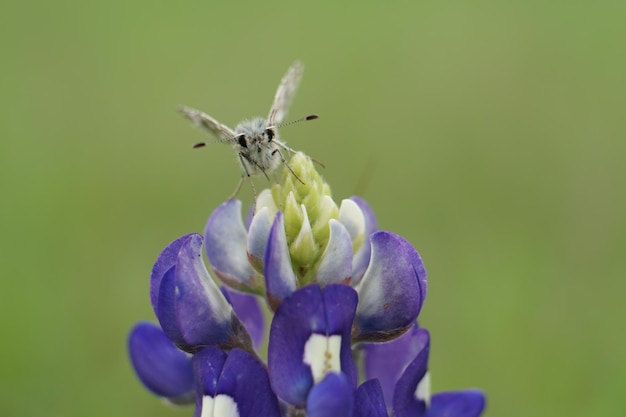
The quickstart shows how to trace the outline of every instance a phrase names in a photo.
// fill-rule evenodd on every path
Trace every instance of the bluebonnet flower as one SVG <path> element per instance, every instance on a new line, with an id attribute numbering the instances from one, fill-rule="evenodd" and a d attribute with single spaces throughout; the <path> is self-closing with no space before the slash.
<path id="1" fill-rule="evenodd" d="M 192 403 L 195 399 L 195 391 L 191 359 L 189 355 L 175 347 L 158 325 L 146 322 L 141 322 L 134 326 L 130 334 L 128 344 L 131 360 L 138 376 L 141 381 L 151 392 L 176 404 Z"/>
<path id="2" fill-rule="evenodd" d="M 382 397 L 381 403 L 386 404 L 389 412 L 396 417 L 476 417 L 480 415 L 485 405 L 484 395 L 478 390 L 472 389 L 439 393 L 431 396 L 430 389 L 430 376 L 427 366 L 430 349 L 430 336 L 428 330 L 418 327 L 416 323 L 403 335 L 391 341 L 383 343 L 364 343 L 360 347 L 363 358 L 364 377 L 371 381 L 378 381 L 378 388 L 371 388 L 370 398 Z"/>
<path id="3" fill-rule="evenodd" d="M 217 416 L 337 416 L 354 417 L 377 416 L 432 416 L 469 417 L 481 415 L 485 396 L 478 390 L 430 395 L 426 370 L 429 348 L 429 333 L 415 325 L 426 296 L 427 277 L 420 255 L 407 240 L 393 233 L 379 230 L 373 212 L 365 201 L 355 196 L 336 205 L 328 187 L 307 157 L 297 152 L 289 163 L 301 182 L 287 171 L 280 183 L 260 193 L 255 206 L 243 220 L 241 202 L 232 199 L 222 204 L 210 215 L 203 236 L 192 233 L 174 240 L 161 252 L 153 268 L 150 283 L 150 299 L 159 324 L 140 323 L 131 330 L 128 343 L 131 361 L 140 380 L 150 391 L 174 404 L 195 404 L 197 417 Z M 265 316 L 271 317 L 266 361 L 259 350 L 266 333 Z M 264 297 L 268 309 L 264 315 L 258 300 Z M 209 262 L 208 270 L 202 259 L 202 246 Z"/>

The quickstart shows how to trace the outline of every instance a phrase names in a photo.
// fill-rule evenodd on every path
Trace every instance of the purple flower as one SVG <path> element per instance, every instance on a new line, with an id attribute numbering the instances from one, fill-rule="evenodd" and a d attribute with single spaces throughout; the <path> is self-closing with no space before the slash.
<path id="1" fill-rule="evenodd" d="M 227 285 L 250 293 L 263 293 L 268 282 L 280 279 L 283 283 L 277 287 L 290 287 L 292 292 L 297 287 L 313 282 L 330 283 L 351 281 L 354 249 L 362 246 L 367 226 L 361 209 L 357 203 L 351 200 L 344 200 L 339 209 L 330 198 L 322 200 L 326 203 L 316 213 L 324 222 L 309 214 L 305 206 L 289 205 L 299 207 L 289 210 L 278 210 L 276 206 L 258 206 L 261 201 L 266 201 L 268 192 L 263 191 L 257 202 L 257 210 L 246 231 L 241 214 L 241 201 L 229 200 L 218 207 L 211 215 L 205 228 L 205 234 L 207 257 L 216 276 Z M 291 277 L 276 276 L 289 270 Z M 362 265 L 364 256 L 360 254 L 359 259 Z M 365 248 L 356 254 L 369 252 Z M 287 232 L 290 228 L 294 230 L 293 235 Z M 267 265 L 267 256 L 273 261 Z"/>
<path id="2" fill-rule="evenodd" d="M 248 234 L 241 217 L 241 202 L 237 200 L 229 200 L 218 207 L 209 218 L 205 228 L 204 235 L 206 243 L 205 250 L 212 270 L 221 281 L 230 287 L 244 291 L 259 293 L 263 292 L 261 275 L 257 273 L 248 259 Z M 260 250 L 255 246 L 260 244 L 251 238 L 251 249 Z"/>
<path id="3" fill-rule="evenodd" d="M 153 393 L 177 404 L 194 403 L 194 385 L 192 367 L 190 356 L 176 348 L 163 332 L 159 326 L 151 323 L 141 322 L 134 326 L 129 335 L 128 342 L 128 348 L 132 364 L 141 382 Z"/>
<path id="4" fill-rule="evenodd" d="M 380 383 L 385 402 L 391 411 L 391 408 L 395 386 L 406 367 L 428 344 L 428 333 L 421 329 L 416 325 L 412 325 L 407 332 L 393 340 L 382 343 L 363 343 L 359 347 L 363 353 L 363 367 L 365 379 L 377 379 Z"/>
<path id="5" fill-rule="evenodd" d="M 429 346 L 428 332 L 414 326 L 427 294 L 427 276 L 421 257 L 409 242 L 397 234 L 379 230 L 373 212 L 365 201 L 355 196 L 335 205 L 329 188 L 306 158 L 298 153 L 289 163 L 300 182 L 288 171 L 283 183 L 262 191 L 244 223 L 239 200 L 228 200 L 210 214 L 203 236 L 189 233 L 171 242 L 157 258 L 150 278 L 150 299 L 160 326 L 140 322 L 129 334 L 128 347 L 133 366 L 141 382 L 153 393 L 175 404 L 196 403 L 195 416 L 374 417 L 435 416 L 478 417 L 484 406 L 484 395 L 476 389 L 430 395 L 427 365 Z M 261 349 L 270 327 L 266 360 L 254 349 Z M 203 243 L 209 266 L 221 287 L 208 272 L 202 259 Z M 264 296 L 268 308 L 264 311 L 258 302 Z M 357 387 L 358 380 L 368 380 Z"/>
<path id="6" fill-rule="evenodd" d="M 359 295 L 359 304 L 357 310 L 357 332 L 355 337 L 361 340 L 388 340 L 402 333 L 416 320 L 425 299 L 427 286 L 426 272 L 420 256 L 410 243 L 401 237 L 389 232 L 380 231 L 370 235 L 371 249 L 371 256 L 369 264 L 358 287 Z"/>
<path id="7" fill-rule="evenodd" d="M 197 391 L 195 417 L 214 416 L 253 417 L 258 416 L 281 417 L 278 400 L 271 388 L 267 373 L 262 363 L 248 353 L 238 349 L 233 349 L 228 353 L 215 347 L 206 347 L 198 351 L 193 357 L 193 368 Z"/>
<path id="8" fill-rule="evenodd" d="M 348 286 L 340 284 L 331 284 L 322 289 L 319 285 L 311 285 L 301 288 L 285 299 L 276 312 L 271 326 L 268 353 L 268 365 L 273 388 L 282 400 L 297 407 L 305 407 L 312 388 L 332 373 L 344 375 L 345 380 L 353 389 L 356 385 L 356 369 L 352 358 L 350 333 L 357 302 L 357 293 Z"/>
<path id="9" fill-rule="evenodd" d="M 192 352 L 200 346 L 215 345 L 229 347 L 238 346 L 246 348 L 251 346 L 250 336 L 233 311 L 233 309 L 209 275 L 202 261 L 201 251 L 202 237 L 196 234 L 185 235 L 169 244 L 158 258 L 153 268 L 150 284 L 150 294 L 154 311 L 164 332 L 171 341 L 185 351 Z"/>
<path id="10" fill-rule="evenodd" d="M 373 398 L 383 397 L 389 410 L 397 417 L 479 417 L 485 407 L 485 396 L 481 391 L 474 389 L 439 393 L 431 396 L 430 391 L 430 375 L 427 369 L 428 358 L 430 349 L 430 338 L 427 330 L 414 326 L 404 335 L 392 341 L 379 344 L 367 344 L 363 347 L 364 351 L 365 377 L 369 379 L 374 378 L 380 382 L 380 392 L 370 391 L 369 395 Z"/>
<path id="11" fill-rule="evenodd" d="M 271 309 L 276 310 L 283 300 L 300 287 L 315 282 L 324 285 L 338 283 L 351 284 L 360 293 L 355 338 L 363 341 L 388 340 L 404 332 L 418 316 L 426 296 L 427 276 L 421 257 L 409 242 L 394 233 L 377 230 L 376 220 L 370 207 L 359 197 L 346 200 L 338 208 L 329 196 L 320 198 L 318 207 L 297 203 L 292 189 L 283 203 L 277 203 L 268 190 L 263 190 L 257 202 L 257 212 L 250 220 L 247 232 L 242 219 L 240 202 L 232 199 L 218 207 L 210 216 L 205 231 L 207 257 L 216 276 L 226 284 L 253 293 L 264 293 Z"/>

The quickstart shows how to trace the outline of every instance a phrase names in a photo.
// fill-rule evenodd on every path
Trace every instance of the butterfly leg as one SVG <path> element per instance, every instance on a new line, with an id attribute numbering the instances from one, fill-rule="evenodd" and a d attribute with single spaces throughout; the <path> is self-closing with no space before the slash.
<path id="1" fill-rule="evenodd" d="M 292 148 L 288 147 L 287 145 L 279 141 L 275 140 L 274 143 L 275 143 L 282 148 L 292 154 L 298 152 Z M 323 168 L 325 168 L 325 165 L 321 162 L 309 156 L 309 157 L 313 162 L 317 164 Z"/>
<path id="2" fill-rule="evenodd" d="M 239 180 L 237 185 L 234 191 L 228 198 L 228 200 L 234 199 L 240 190 L 244 180 L 245 176 L 246 175 L 242 175 Z"/>
<path id="3" fill-rule="evenodd" d="M 272 156 L 276 154 L 278 154 L 282 162 L 294 176 L 300 183 L 305 184 L 298 176 L 289 165 L 283 156 L 279 149 L 275 149 L 272 153 Z"/>
<path id="4" fill-rule="evenodd" d="M 253 193 L 253 198 L 256 205 L 256 199 L 257 195 L 255 186 L 250 174 L 246 163 L 251 163 L 247 157 L 243 153 L 239 153 L 238 155 L 245 174 L 242 175 L 237 186 L 236 190 L 230 198 L 234 198 L 240 189 L 246 175 L 250 182 Z"/>

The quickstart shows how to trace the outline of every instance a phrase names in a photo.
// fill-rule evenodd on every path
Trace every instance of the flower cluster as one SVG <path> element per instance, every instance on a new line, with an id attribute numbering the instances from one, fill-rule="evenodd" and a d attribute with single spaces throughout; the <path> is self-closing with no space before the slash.
<path id="1" fill-rule="evenodd" d="M 427 278 L 422 259 L 410 243 L 396 233 L 379 231 L 372 211 L 364 200 L 354 197 L 335 204 L 328 187 L 305 155 L 297 153 L 289 163 L 303 184 L 286 172 L 282 182 L 259 194 L 255 207 L 243 221 L 240 200 L 227 200 L 210 215 L 203 235 L 189 234 L 172 241 L 160 254 L 151 273 L 150 298 L 159 325 L 141 321 L 130 332 L 128 345 L 131 361 L 140 380 L 150 391 L 174 404 L 195 404 L 195 417 L 307 416 L 312 417 L 410 417 L 427 416 L 472 417 L 481 415 L 486 400 L 479 390 L 452 391 L 431 395 L 428 369 L 429 332 L 416 324 L 426 296 Z M 271 317 L 267 342 L 265 318 Z M 212 275 L 203 262 L 203 246 Z M 265 309 L 258 301 L 265 299 Z"/>

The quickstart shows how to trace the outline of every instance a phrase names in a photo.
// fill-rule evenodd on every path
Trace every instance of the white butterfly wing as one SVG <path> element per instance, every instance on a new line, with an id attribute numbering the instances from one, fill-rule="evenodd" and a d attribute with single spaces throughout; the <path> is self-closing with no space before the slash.
<path id="1" fill-rule="evenodd" d="M 295 62 L 288 70 L 284 77 L 283 77 L 277 90 L 275 96 L 268 118 L 268 126 L 274 126 L 282 123 L 287 114 L 288 109 L 290 105 L 302 77 L 303 69 L 303 65 L 299 62 Z"/>
<path id="2" fill-rule="evenodd" d="M 187 107 L 180 107 L 180 113 L 193 122 L 197 126 L 208 132 L 220 141 L 225 141 L 232 140 L 235 135 L 235 132 L 227 126 L 220 123 L 215 119 L 207 114 L 195 109 Z"/>

